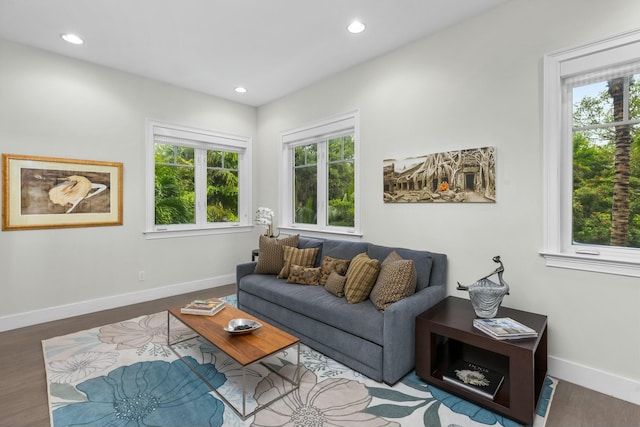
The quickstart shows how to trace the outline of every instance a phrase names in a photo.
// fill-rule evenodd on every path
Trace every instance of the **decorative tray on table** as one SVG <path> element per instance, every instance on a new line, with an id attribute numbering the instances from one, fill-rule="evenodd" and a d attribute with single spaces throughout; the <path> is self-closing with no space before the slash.
<path id="1" fill-rule="evenodd" d="M 240 335 L 252 333 L 262 327 L 262 324 L 256 321 L 249 319 L 232 319 L 224 330 L 231 334 L 236 335 Z"/>

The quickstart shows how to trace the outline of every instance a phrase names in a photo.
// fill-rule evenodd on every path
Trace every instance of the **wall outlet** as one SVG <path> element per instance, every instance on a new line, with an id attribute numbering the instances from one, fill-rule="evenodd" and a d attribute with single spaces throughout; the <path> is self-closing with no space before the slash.
<path id="1" fill-rule="evenodd" d="M 140 281 L 144 281 L 145 279 L 145 271 L 139 271 L 138 274 L 138 280 Z"/>

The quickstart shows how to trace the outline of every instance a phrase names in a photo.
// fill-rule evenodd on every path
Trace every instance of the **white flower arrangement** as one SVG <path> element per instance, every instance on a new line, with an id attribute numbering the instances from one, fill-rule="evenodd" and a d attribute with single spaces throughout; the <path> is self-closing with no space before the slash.
<path id="1" fill-rule="evenodd" d="M 273 222 L 274 212 L 272 209 L 264 207 L 259 207 L 256 213 L 255 223 L 259 225 L 264 226 L 266 229 L 265 235 L 270 237 L 273 236 Z"/>

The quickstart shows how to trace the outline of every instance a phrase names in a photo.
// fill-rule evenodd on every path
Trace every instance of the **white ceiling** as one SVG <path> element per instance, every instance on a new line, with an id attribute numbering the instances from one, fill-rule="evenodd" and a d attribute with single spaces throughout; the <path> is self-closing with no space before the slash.
<path id="1" fill-rule="evenodd" d="M 17 42 L 254 106 L 262 105 L 330 75 L 365 61 L 496 6 L 506 0 L 58 0 L 0 0 L 0 37 Z M 349 34 L 345 28 L 355 18 L 367 23 L 366 31 L 358 35 Z M 79 46 L 66 43 L 58 36 L 66 32 L 77 33 L 86 42 Z M 243 94 L 234 93 L 235 86 L 245 86 L 249 92 Z"/>

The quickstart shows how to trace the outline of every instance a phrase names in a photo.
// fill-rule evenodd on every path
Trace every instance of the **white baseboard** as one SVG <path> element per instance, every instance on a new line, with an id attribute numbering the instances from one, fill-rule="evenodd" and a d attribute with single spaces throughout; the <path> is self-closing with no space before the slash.
<path id="1" fill-rule="evenodd" d="M 640 382 L 569 361 L 555 357 L 548 357 L 548 374 L 555 378 L 579 385 L 616 398 L 640 405 Z"/>
<path id="2" fill-rule="evenodd" d="M 0 332 L 20 328 L 37 324 L 119 307 L 201 290 L 235 283 L 235 274 L 173 285 L 97 299 L 53 307 L 39 310 L 0 317 Z"/>

